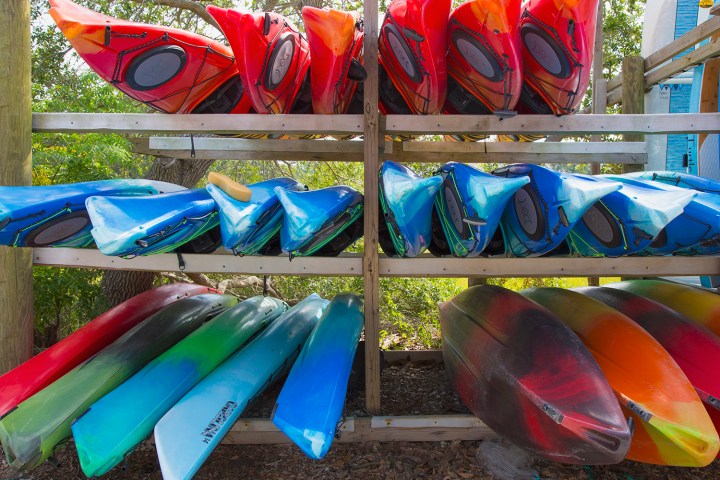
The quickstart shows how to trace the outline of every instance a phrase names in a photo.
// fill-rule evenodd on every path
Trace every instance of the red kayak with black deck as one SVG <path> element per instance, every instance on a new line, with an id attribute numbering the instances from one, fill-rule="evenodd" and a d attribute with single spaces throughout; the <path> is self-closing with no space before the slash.
<path id="1" fill-rule="evenodd" d="M 522 56 L 519 33 L 517 27 L 520 16 L 521 0 L 471 0 L 457 7 L 450 15 L 447 33 L 448 51 L 447 55 L 448 91 L 445 106 L 446 113 L 485 114 L 495 113 L 501 117 L 515 115 L 514 108 L 519 99 L 522 85 Z"/>
<path id="2" fill-rule="evenodd" d="M 380 33 L 379 42 L 379 64 L 380 111 L 384 114 L 394 113 L 437 114 L 441 112 L 445 99 L 447 87 L 447 28 L 451 5 L 450 0 L 392 0 L 387 9 Z"/>
<path id="3" fill-rule="evenodd" d="M 310 77 L 313 112 L 319 114 L 362 113 L 362 98 L 355 98 L 359 83 L 364 81 L 367 75 L 363 65 L 363 35 L 362 23 L 357 12 L 346 12 L 333 9 L 322 9 L 306 6 L 302 10 L 303 22 L 306 30 L 312 63 Z"/>
<path id="4" fill-rule="evenodd" d="M 228 47 L 204 36 L 173 28 L 126 21 L 98 13 L 80 6 L 69 0 L 50 0 L 50 14 L 73 47 L 88 65 L 102 78 L 132 98 L 165 113 L 252 113 L 252 106 L 244 90 L 232 52 Z"/>
<path id="5" fill-rule="evenodd" d="M 214 290 L 195 284 L 174 283 L 155 288 L 137 295 L 102 314 L 59 342 L 0 377 L 0 419 L 19 404 L 55 381 L 77 366 L 109 345 L 122 335 L 154 313 L 175 301 L 192 296 L 214 292 Z"/>
<path id="6" fill-rule="evenodd" d="M 269 12 L 253 13 L 231 9 L 226 9 L 208 5 L 207 10 L 219 24 L 237 58 L 239 72 L 253 106 L 258 113 L 284 114 L 289 113 L 313 113 L 309 89 L 310 50 L 306 39 L 290 21 L 280 14 Z"/>
<path id="7" fill-rule="evenodd" d="M 529 0 L 523 7 L 519 25 L 522 47 L 524 85 L 518 108 L 519 113 L 533 113 L 561 115 L 574 113 L 581 101 L 588 87 L 593 56 L 598 0 Z"/>

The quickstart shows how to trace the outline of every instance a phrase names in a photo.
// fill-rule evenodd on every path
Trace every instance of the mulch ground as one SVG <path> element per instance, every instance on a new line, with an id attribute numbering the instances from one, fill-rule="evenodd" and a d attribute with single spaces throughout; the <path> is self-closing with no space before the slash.
<path id="1" fill-rule="evenodd" d="M 535 457 L 527 457 L 527 470 L 502 478 L 478 452 L 484 450 L 479 441 L 453 442 L 406 442 L 380 443 L 376 442 L 335 444 L 328 455 L 321 461 L 311 461 L 293 445 L 222 445 L 218 447 L 197 475 L 197 479 L 252 480 L 296 479 L 301 480 L 319 479 L 398 480 L 433 479 L 510 479 L 637 480 L 699 480 L 720 479 L 720 460 L 702 469 L 660 467 L 626 461 L 618 465 L 595 467 L 561 465 Z M 446 379 L 443 364 L 413 364 L 386 366 L 382 374 L 382 413 L 386 415 L 419 415 L 467 413 Z M 4 460 L 0 461 L 0 479 L 51 480 L 84 479 L 71 441 L 58 455 L 59 467 L 47 463 L 29 473 L 19 473 L 8 467 Z M 146 442 L 130 455 L 125 466 L 113 469 L 103 479 L 162 479 L 152 443 Z M 280 387 L 274 387 L 260 397 L 244 416 L 251 418 L 268 417 Z M 346 410 L 347 415 L 365 415 L 362 390 L 350 392 Z M 362 379 L 356 379 L 356 385 L 362 385 Z"/>

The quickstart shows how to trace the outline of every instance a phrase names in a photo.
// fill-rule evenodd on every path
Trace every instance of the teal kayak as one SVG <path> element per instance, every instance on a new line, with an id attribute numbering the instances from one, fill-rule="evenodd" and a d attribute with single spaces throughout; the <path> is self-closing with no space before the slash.
<path id="1" fill-rule="evenodd" d="M 128 380 L 95 403 L 73 423 L 72 430 L 82 470 L 89 478 L 102 475 L 115 466 L 138 444 L 152 434 L 152 430 L 159 419 L 189 390 L 257 332 L 285 311 L 287 307 L 284 302 L 270 297 L 256 296 L 242 302 L 212 319 L 152 361 Z"/>
<path id="2" fill-rule="evenodd" d="M 163 478 L 167 480 L 192 478 L 252 400 L 289 369 L 308 336 L 318 321 L 329 302 L 313 294 L 284 313 L 245 347 L 234 354 L 187 393 L 156 425 L 154 431 L 156 446 Z"/>
<path id="3" fill-rule="evenodd" d="M 47 387 L 23 402 L 0 420 L 0 438 L 10 465 L 19 470 L 29 470 L 37 466 L 52 455 L 55 448 L 60 442 L 71 436 L 71 422 L 96 401 L 132 375 L 153 358 L 176 343 L 205 322 L 236 303 L 236 298 L 228 295 L 202 294 L 175 302 L 149 317 L 97 354 L 75 368 Z"/>
<path id="4" fill-rule="evenodd" d="M 364 320 L 362 298 L 352 294 L 340 294 L 335 297 L 310 335 L 292 368 L 277 400 L 272 420 L 305 454 L 314 459 L 321 459 L 326 455 L 333 441 L 344 407 L 348 381 Z"/>

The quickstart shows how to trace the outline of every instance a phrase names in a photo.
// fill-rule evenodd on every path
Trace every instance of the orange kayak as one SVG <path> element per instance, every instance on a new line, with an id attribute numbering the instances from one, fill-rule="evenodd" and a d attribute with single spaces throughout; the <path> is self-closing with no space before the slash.
<path id="1" fill-rule="evenodd" d="M 690 286 L 667 281 L 653 280 L 633 280 L 605 285 L 605 286 L 625 290 L 656 301 L 676 311 L 692 321 L 705 327 L 720 337 L 720 296 L 714 293 Z"/>
<path id="2" fill-rule="evenodd" d="M 684 373 L 663 347 L 647 332 L 629 318 L 603 303 L 573 291 L 557 288 L 537 288 L 521 291 L 524 295 L 545 307 L 560 318 L 577 334 L 592 353 L 615 393 L 625 414 L 631 417 L 635 426 L 635 432 L 626 458 L 647 463 L 677 466 L 700 467 L 712 463 L 720 448 L 720 439 L 702 402 Z"/>
<path id="3" fill-rule="evenodd" d="M 232 51 L 224 45 L 201 35 L 177 29 L 126 21 L 98 13 L 80 6 L 69 0 L 51 0 L 50 14 L 72 46 L 89 66 L 103 79 L 134 99 L 163 112 L 174 113 L 252 113 L 252 107 L 243 87 Z"/>

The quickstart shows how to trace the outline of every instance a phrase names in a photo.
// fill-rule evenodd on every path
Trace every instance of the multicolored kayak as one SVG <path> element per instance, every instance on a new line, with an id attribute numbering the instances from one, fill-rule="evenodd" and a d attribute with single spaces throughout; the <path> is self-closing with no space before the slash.
<path id="1" fill-rule="evenodd" d="M 707 193 L 720 194 L 720 181 L 680 172 L 662 171 L 643 171 L 624 174 L 623 176 L 635 179 L 657 182 L 665 184 L 694 190 Z"/>
<path id="2" fill-rule="evenodd" d="M 575 331 L 592 353 L 614 391 L 626 416 L 631 416 L 635 428 L 627 458 L 636 461 L 664 465 L 702 467 L 713 461 L 720 448 L 720 440 L 708 414 L 690 382 L 677 364 L 663 347 L 645 330 L 626 316 L 601 302 L 576 292 L 558 288 L 536 288 L 522 291 L 524 295 L 548 309 Z"/>
<path id="3" fill-rule="evenodd" d="M 118 179 L 45 186 L 0 186 L 0 245 L 38 247 L 85 247 L 94 243 L 90 231 L 92 226 L 85 207 L 85 201 L 88 197 L 97 195 L 132 196 L 156 195 L 160 193 L 182 191 L 184 187 L 164 182 L 129 179 Z"/>
<path id="4" fill-rule="evenodd" d="M 52 346 L 0 377 L 0 418 L 8 413 L 25 400 L 61 377 L 78 365 L 94 355 L 139 323 L 162 308 L 180 299 L 204 293 L 211 293 L 211 289 L 199 285 L 179 283 L 174 283 L 155 288 L 135 296 L 104 313 Z"/>
<path id="5" fill-rule="evenodd" d="M 714 293 L 687 285 L 667 281 L 653 280 L 633 280 L 610 284 L 604 286 L 628 291 L 655 301 L 664 305 L 676 311 L 685 317 L 698 324 L 703 326 L 711 331 L 716 335 L 720 336 L 720 296 Z"/>
<path id="6" fill-rule="evenodd" d="M 56 446 L 71 435 L 71 422 L 102 396 L 108 393 L 159 354 L 176 343 L 202 324 L 237 302 L 235 297 L 213 294 L 203 294 L 180 300 L 164 308 L 133 328 L 100 352 L 75 368 L 47 387 L 23 402 L 0 420 L 0 438 L 10 465 L 19 470 L 31 470 L 52 455 Z"/>
<path id="7" fill-rule="evenodd" d="M 693 200 L 697 194 L 691 191 L 677 192 L 668 192 L 626 183 L 620 190 L 610 193 L 591 206 L 570 232 L 566 240 L 571 252 L 584 256 L 605 256 L 614 257 L 636 253 L 648 247 L 651 243 L 671 221 L 683 213 L 685 206 Z M 576 174 L 575 177 L 591 182 L 597 182 L 599 177 Z"/>
<path id="8" fill-rule="evenodd" d="M 385 161 L 379 172 L 379 199 L 380 211 L 385 220 L 380 220 L 379 231 L 379 242 L 384 252 L 389 256 L 414 257 L 422 253 L 429 245 L 431 241 L 431 222 L 433 205 L 438 191 L 442 182 L 442 177 L 438 175 L 426 178 L 420 176 L 405 166 L 392 161 Z"/>
<path id="9" fill-rule="evenodd" d="M 309 457 L 315 459 L 322 459 L 330 448 L 343 412 L 348 382 L 364 321 L 362 298 L 352 294 L 338 294 L 330 303 L 310 335 L 292 368 L 277 400 L 271 421 L 281 430 Z"/>
<path id="10" fill-rule="evenodd" d="M 493 175 L 509 178 L 530 177 L 530 183 L 517 190 L 512 199 L 507 205 L 502 216 L 501 225 L 505 243 L 506 252 L 519 257 L 538 256 L 549 252 L 560 245 L 573 227 L 593 204 L 608 194 L 621 188 L 620 184 L 614 181 L 602 180 L 591 183 L 568 174 L 554 171 L 537 165 L 523 164 L 516 164 L 494 170 Z"/>
<path id="11" fill-rule="evenodd" d="M 275 187 L 274 191 L 283 207 L 284 214 L 280 237 L 281 250 L 293 256 L 336 256 L 363 235 L 363 217 L 364 207 L 362 194 L 348 186 L 334 186 L 314 191 L 290 191 L 280 187 Z"/>
<path id="12" fill-rule="evenodd" d="M 290 368 L 310 333 L 317 323 L 329 302 L 313 294 L 284 313 L 245 347 L 230 357 L 186 394 L 155 426 L 154 433 L 160 466 L 164 480 L 191 479 L 232 426 L 249 403 Z"/>
<path id="13" fill-rule="evenodd" d="M 631 433 L 612 391 L 596 362 L 575 334 L 548 311 L 519 294 L 496 286 L 475 286 L 466 290 L 451 300 L 440 305 L 440 316 L 445 364 L 452 383 L 466 406 L 494 431 L 526 450 L 554 461 L 577 464 L 613 464 L 623 460 L 630 443 Z"/>
<path id="14" fill-rule="evenodd" d="M 500 178 L 481 171 L 462 163 L 451 162 L 442 166 L 437 172 L 443 177 L 442 187 L 435 199 L 435 215 L 433 215 L 433 242 L 432 253 L 451 254 L 458 257 L 479 256 L 489 244 L 499 225 L 501 216 L 508 202 L 516 192 L 531 181 L 528 176 L 513 178 Z"/>
<path id="15" fill-rule="evenodd" d="M 380 111 L 384 114 L 393 113 L 439 114 L 445 101 L 447 86 L 447 67 L 446 63 L 448 18 L 451 8 L 451 0 L 392 0 L 388 6 L 381 28 L 378 46 L 379 56 Z"/>
<path id="16" fill-rule="evenodd" d="M 252 113 L 252 107 L 243 87 L 232 52 L 227 46 L 203 36 L 178 29 L 126 21 L 101 14 L 80 6 L 69 0 L 51 0 L 50 14 L 73 47 L 88 65 L 103 79 L 134 99 L 165 113 Z"/>
<path id="17" fill-rule="evenodd" d="M 697 196 L 686 205 L 682 214 L 677 217 L 667 225 L 650 245 L 640 253 L 652 255 L 660 255 L 672 253 L 676 255 L 712 255 L 720 253 L 720 196 L 713 194 L 701 192 L 697 192 Z M 629 185 L 655 189 L 673 193 L 679 196 L 686 190 L 660 182 L 640 180 L 623 175 L 607 175 L 604 177 L 621 182 L 625 185 Z"/>
<path id="18" fill-rule="evenodd" d="M 212 184 L 208 184 L 206 189 L 215 201 L 219 210 L 221 234 L 225 248 L 232 251 L 237 255 L 270 254 L 280 252 L 269 251 L 279 244 L 279 235 L 282 223 L 283 209 L 274 191 L 275 187 L 293 191 L 299 191 L 306 190 L 305 186 L 290 178 L 276 178 L 247 186 L 252 192 L 250 201 L 244 202 L 233 199 L 220 188 Z"/>
<path id="19" fill-rule="evenodd" d="M 89 197 L 85 203 L 93 226 L 91 233 L 98 247 L 103 254 L 130 258 L 135 256 L 169 252 L 195 239 L 219 225 L 217 207 L 214 200 L 204 188 L 143 198 L 123 197 Z M 211 252 L 218 245 L 212 245 Z"/>
<path id="20" fill-rule="evenodd" d="M 522 41 L 523 80 L 524 84 L 518 107 L 518 112 L 562 115 L 574 113 L 583 98 L 588 87 L 593 59 L 598 0 L 559 2 L 555 0 L 529 0 L 523 7 L 518 28 Z"/>
<path id="21" fill-rule="evenodd" d="M 220 25 L 236 57 L 239 73 L 254 108 L 259 113 L 312 113 L 312 105 L 307 78 L 310 65 L 310 53 L 307 40 L 287 18 L 274 12 L 254 13 L 216 7 L 208 4 L 207 10 Z"/>
<path id="22" fill-rule="evenodd" d="M 357 11 L 347 12 L 331 9 L 321 9 L 305 5 L 302 9 L 302 16 L 308 40 L 312 66 L 310 70 L 310 78 L 313 112 L 317 114 L 326 114 L 363 113 L 362 100 L 354 97 L 359 83 L 366 79 L 367 73 L 363 66 L 363 33 L 362 22 Z"/>
<path id="23" fill-rule="evenodd" d="M 449 113 L 485 114 L 494 113 L 500 116 L 514 115 L 514 108 L 520 96 L 522 85 L 522 57 L 519 33 L 517 28 L 520 16 L 521 0 L 470 0 L 455 8 L 450 15 L 447 33 L 448 51 L 447 55 L 448 91 L 444 110 Z"/>
<path id="24" fill-rule="evenodd" d="M 602 287 L 576 288 L 575 290 L 585 295 L 600 301 L 626 315 L 650 333 L 669 353 L 691 382 L 700 398 L 703 402 L 716 430 L 720 429 L 720 378 L 717 374 L 720 370 L 720 338 L 705 328 L 693 322 L 669 308 L 657 302 L 624 290 Z"/>
<path id="25" fill-rule="evenodd" d="M 117 465 L 141 442 L 151 435 L 155 425 L 165 413 L 197 383 L 246 342 L 256 333 L 282 314 L 288 308 L 284 302 L 270 297 L 256 296 L 242 302 L 226 310 L 200 327 L 149 363 L 141 370 L 95 403 L 72 424 L 72 432 L 83 472 L 90 478 L 102 475 Z"/>

